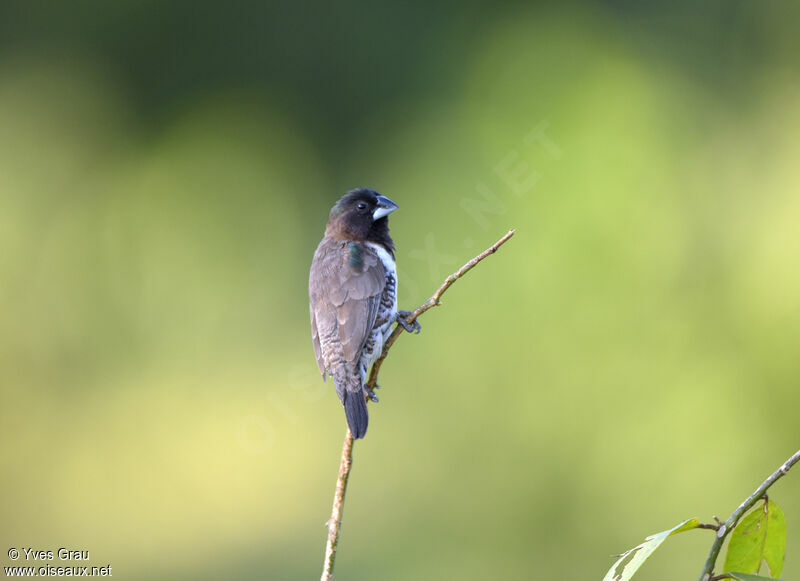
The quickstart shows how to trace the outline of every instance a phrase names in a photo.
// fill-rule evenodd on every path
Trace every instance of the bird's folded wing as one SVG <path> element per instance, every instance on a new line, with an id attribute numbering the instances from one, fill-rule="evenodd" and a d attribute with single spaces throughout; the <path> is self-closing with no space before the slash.
<path id="1" fill-rule="evenodd" d="M 377 254 L 370 248 L 360 243 L 327 240 L 320 244 L 315 257 L 316 267 L 312 269 L 310 285 L 312 332 L 317 360 L 321 370 L 325 369 L 320 341 L 339 340 L 346 361 L 355 364 L 374 325 L 385 283 L 384 268 Z M 354 252 L 358 252 L 358 260 L 353 260 Z"/>

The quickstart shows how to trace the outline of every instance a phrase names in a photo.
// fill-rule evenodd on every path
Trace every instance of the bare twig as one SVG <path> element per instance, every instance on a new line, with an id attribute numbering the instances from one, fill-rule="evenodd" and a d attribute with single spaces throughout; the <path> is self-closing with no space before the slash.
<path id="1" fill-rule="evenodd" d="M 331 517 L 327 524 L 328 528 L 328 537 L 326 545 L 325 558 L 321 581 L 328 581 L 333 579 L 333 569 L 343 511 L 344 501 L 352 460 L 353 437 L 348 427 L 344 440 L 339 471 L 333 504 Z"/>
<path id="2" fill-rule="evenodd" d="M 713 544 L 699 580 L 706 581 L 724 578 L 724 576 L 713 576 L 713 570 L 720 551 L 726 537 L 736 525 L 741 517 L 746 512 L 760 500 L 766 496 L 766 492 L 775 482 L 788 473 L 789 469 L 800 460 L 800 450 L 798 450 L 758 487 L 731 515 L 725 522 L 720 524 Z"/>
<path id="3" fill-rule="evenodd" d="M 407 324 L 412 324 L 424 313 L 433 307 L 441 305 L 440 298 L 451 285 L 488 256 L 494 253 L 509 239 L 514 235 L 515 230 L 511 230 L 491 246 L 462 266 L 459 270 L 447 277 L 443 283 L 432 296 L 410 314 L 406 319 Z M 386 341 L 381 355 L 372 366 L 367 383 L 367 389 L 374 389 L 377 382 L 378 373 L 383 362 L 388 355 L 388 351 L 403 331 L 402 326 L 397 325 Z"/>
<path id="4" fill-rule="evenodd" d="M 352 463 L 352 452 L 354 440 L 348 428 L 343 444 L 340 467 L 332 509 L 331 519 L 327 522 L 328 530 L 328 535 L 321 581 L 333 581 L 333 571 L 341 524 L 346 490 Z M 514 229 L 510 231 L 488 248 L 468 262 L 457 271 L 446 278 L 442 285 L 437 289 L 431 297 L 406 317 L 406 323 L 411 324 L 430 308 L 441 305 L 440 298 L 451 285 L 488 256 L 496 252 L 498 248 L 514 235 Z M 385 342 L 381 355 L 372 366 L 367 385 L 367 389 L 374 389 L 381 364 L 386 359 L 389 350 L 404 329 L 398 324 Z"/>

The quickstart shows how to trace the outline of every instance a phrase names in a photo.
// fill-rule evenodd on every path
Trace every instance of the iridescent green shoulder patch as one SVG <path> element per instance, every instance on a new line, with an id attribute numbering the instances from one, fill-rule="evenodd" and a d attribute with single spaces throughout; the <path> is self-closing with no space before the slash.
<path id="1" fill-rule="evenodd" d="M 363 265 L 363 261 L 362 250 L 358 244 L 354 242 L 348 242 L 349 252 L 349 265 L 351 268 L 360 270 Z"/>

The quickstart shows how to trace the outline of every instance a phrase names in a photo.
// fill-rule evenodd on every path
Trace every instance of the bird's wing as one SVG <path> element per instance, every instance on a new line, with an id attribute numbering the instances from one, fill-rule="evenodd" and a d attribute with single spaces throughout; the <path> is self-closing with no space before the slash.
<path id="1" fill-rule="evenodd" d="M 317 363 L 323 379 L 324 381 L 326 378 L 326 369 L 322 357 L 319 333 L 319 330 L 317 324 L 315 311 L 313 303 L 310 306 L 310 311 L 312 335 L 312 339 Z"/>
<path id="2" fill-rule="evenodd" d="M 311 306 L 312 332 L 318 365 L 322 371 L 328 367 L 325 354 L 333 351 L 325 348 L 327 343 L 338 342 L 344 359 L 351 364 L 357 363 L 364 345 L 374 325 L 385 283 L 385 274 L 383 266 L 377 254 L 364 244 L 330 239 L 323 239 L 315 254 L 309 283 Z"/>

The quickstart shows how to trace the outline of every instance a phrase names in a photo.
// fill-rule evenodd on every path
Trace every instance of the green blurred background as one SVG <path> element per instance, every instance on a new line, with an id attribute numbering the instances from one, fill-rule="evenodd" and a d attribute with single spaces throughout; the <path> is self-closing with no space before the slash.
<path id="1" fill-rule="evenodd" d="M 87 549 L 93 565 L 109 565 L 120 579 L 315 579 L 319 574 L 345 422 L 333 388 L 319 380 L 311 345 L 307 307 L 307 271 L 331 204 L 351 186 L 373 186 L 401 205 L 390 224 L 398 249 L 401 308 L 418 306 L 448 273 L 513 227 L 518 232 L 508 245 L 449 291 L 443 307 L 424 315 L 422 335 L 401 338 L 383 369 L 381 403 L 371 407 L 370 432 L 357 446 L 337 564 L 339 579 L 601 579 L 614 555 L 690 516 L 724 518 L 798 446 L 800 310 L 800 4 L 776 2 L 644 3 L 618 0 L 575 2 L 555 8 L 521 2 L 306 3 L 4 0 L 0 7 L 0 536 L 4 566 L 8 547 Z M 642 580 L 696 579 L 713 538 L 709 531 L 693 531 L 670 540 L 639 572 Z M 789 540 L 784 579 L 800 576 L 800 474 L 791 474 L 771 491 L 787 515 Z"/>

